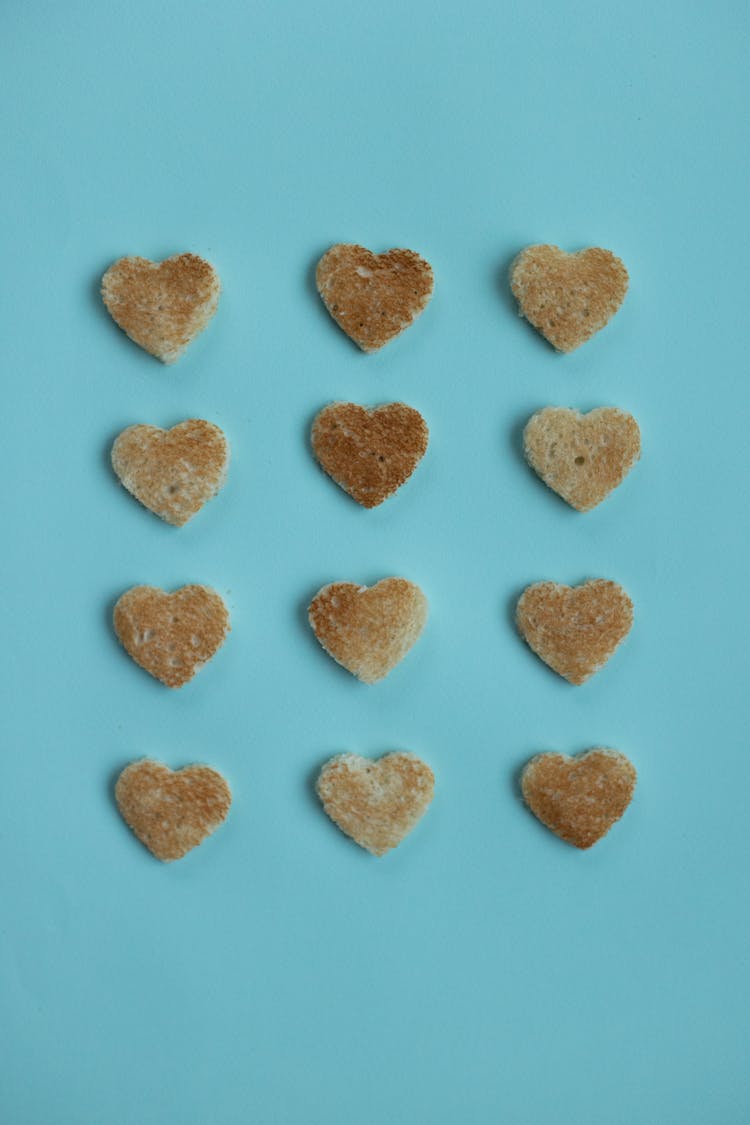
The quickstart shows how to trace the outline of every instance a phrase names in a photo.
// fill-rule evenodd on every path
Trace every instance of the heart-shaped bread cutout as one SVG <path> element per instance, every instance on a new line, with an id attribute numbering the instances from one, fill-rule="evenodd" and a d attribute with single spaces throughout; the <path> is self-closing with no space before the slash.
<path id="1" fill-rule="evenodd" d="M 349 402 L 335 402 L 324 408 L 315 418 L 312 428 L 312 447 L 321 467 L 336 483 L 365 508 L 372 508 L 382 503 L 396 491 L 411 475 L 427 449 L 429 433 L 426 423 L 418 411 L 402 403 L 392 403 L 369 409 Z"/>
<path id="2" fill-rule="evenodd" d="M 323 587 L 311 602 L 308 612 L 309 621 L 318 640 L 331 657 L 364 683 L 372 684 L 384 678 L 403 658 L 418 639 L 426 623 L 428 612 L 427 599 L 418 586 L 400 577 L 382 579 L 370 588 L 347 582 L 337 582 Z"/>
<path id="3" fill-rule="evenodd" d="M 111 457 L 113 468 L 124 487 L 146 507 L 167 522 L 175 526 L 182 526 L 204 506 L 220 489 L 225 481 L 229 457 L 229 449 L 225 436 L 218 426 L 203 420 L 191 419 L 166 430 L 151 425 L 141 424 L 131 426 L 122 432 L 114 442 Z"/>
<path id="4" fill-rule="evenodd" d="M 224 601 L 214 590 L 202 585 L 188 585 L 170 593 L 151 586 L 141 585 L 126 591 L 116 603 L 113 614 L 115 631 L 122 645 L 135 662 L 168 687 L 177 688 L 188 682 L 205 663 L 211 659 L 222 645 L 230 629 L 228 613 Z"/>
<path id="5" fill-rule="evenodd" d="M 174 363 L 205 328 L 216 312 L 221 288 L 219 277 L 212 265 L 197 255 L 186 253 L 173 256 L 159 263 L 135 256 L 120 258 L 104 273 L 101 289 L 102 297 L 110 314 L 118 325 L 135 343 L 166 364 Z"/>
<path id="6" fill-rule="evenodd" d="M 525 589 L 518 602 L 516 616 L 519 631 L 532 650 L 552 669 L 573 684 L 581 685 L 606 663 L 629 632 L 633 622 L 633 605 L 626 592 L 615 582 L 602 579 L 591 579 L 576 588 L 548 581 L 534 584 Z"/>
<path id="7" fill-rule="evenodd" d="M 115 789 L 115 798 L 122 817 L 137 837 L 156 857 L 164 862 L 180 859 L 219 827 L 228 814 L 232 798 L 228 784 L 219 772 L 205 765 L 193 765 L 174 771 L 161 763 L 146 759 L 128 765 L 119 776 Z"/>
<path id="8" fill-rule="evenodd" d="M 534 815 L 560 838 L 580 849 L 589 848 L 605 835 L 616 821 L 620 819 L 631 801 L 637 779 L 636 770 L 625 755 L 611 749 L 595 748 L 575 757 L 554 753 L 540 754 L 529 761 L 523 771 L 521 782 L 523 797 Z"/>
<path id="9" fill-rule="evenodd" d="M 432 295 L 434 283 L 432 267 L 411 249 L 393 249 L 379 255 L 355 244 L 336 244 L 318 262 L 316 274 L 317 287 L 328 311 L 342 330 L 365 352 L 375 352 L 411 325 L 426 307 Z"/>
<path id="10" fill-rule="evenodd" d="M 621 260 L 607 249 L 591 248 L 569 254 L 554 245 L 534 245 L 524 249 L 513 262 L 510 273 L 511 288 L 519 304 L 519 312 L 560 352 L 569 353 L 587 341 L 610 321 L 622 303 L 628 289 L 628 273 Z"/>
<path id="11" fill-rule="evenodd" d="M 336 756 L 323 766 L 317 782 L 317 791 L 326 813 L 346 835 L 374 855 L 379 856 L 396 847 L 415 826 L 427 810 L 434 794 L 434 776 L 432 770 L 415 755 L 405 752 L 392 752 L 375 761 L 349 753 Z"/>
<path id="12" fill-rule="evenodd" d="M 637 423 L 631 415 L 616 408 L 598 408 L 584 414 L 568 408 L 547 407 L 532 415 L 524 431 L 524 450 L 528 463 L 548 486 L 578 511 L 587 512 L 607 497 L 622 481 L 640 456 L 640 431 Z"/>

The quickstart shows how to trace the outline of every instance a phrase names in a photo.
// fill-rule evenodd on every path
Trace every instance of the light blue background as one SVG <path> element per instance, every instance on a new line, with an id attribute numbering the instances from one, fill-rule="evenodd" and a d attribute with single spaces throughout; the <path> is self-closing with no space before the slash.
<path id="1" fill-rule="evenodd" d="M 0 835 L 1 1119 L 9 1125 L 403 1125 L 568 1125 L 740 1125 L 748 1120 L 747 571 L 746 483 L 748 187 L 745 3 L 513 4 L 195 2 L 95 4 L 6 2 L 0 19 L 2 266 L 4 689 Z M 101 272 L 121 254 L 163 257 L 187 249 L 209 257 L 225 284 L 217 318 L 178 366 L 164 369 L 116 330 L 97 297 Z M 559 357 L 514 313 L 506 266 L 524 244 L 611 247 L 628 265 L 632 288 L 616 321 L 578 353 Z M 436 269 L 436 296 L 417 326 L 374 357 L 361 355 L 329 320 L 313 288 L 314 263 L 334 241 L 416 248 Z M 580 517 L 547 490 L 523 463 L 519 437 L 527 416 L 546 404 L 627 408 L 642 424 L 644 457 L 620 490 L 596 512 Z M 338 398 L 370 404 L 402 398 L 422 411 L 431 429 L 430 451 L 409 485 L 378 511 L 362 511 L 316 468 L 307 446 L 311 417 Z M 309 597 L 331 579 L 371 582 L 393 573 L 418 581 L 432 603 L 428 631 L 405 663 L 377 687 L 360 686 L 321 652 L 304 622 Z M 171 424 L 199 415 L 222 425 L 234 453 L 227 489 L 182 531 L 167 527 L 127 496 L 108 468 L 110 442 L 129 423 Z M 633 634 L 600 676 L 578 690 L 552 675 L 515 636 L 511 611 L 522 587 L 541 578 L 574 583 L 590 575 L 619 579 L 637 607 Z M 342 749 L 375 755 L 398 747 L 418 752 L 437 772 L 437 796 L 425 820 L 399 850 L 378 862 L 346 840 L 319 810 L 311 785 L 321 761 Z M 234 630 L 224 649 L 190 686 L 173 694 L 141 672 L 119 649 L 109 624 L 115 597 L 136 583 L 211 583 L 229 600 Z M 227 825 L 180 864 L 160 866 L 120 822 L 111 794 L 117 771 L 144 754 L 176 766 L 205 760 L 224 771 L 236 796 Z M 517 772 L 532 753 L 600 745 L 624 750 L 640 771 L 635 801 L 622 822 L 589 854 L 565 846 L 534 821 L 518 799 Z"/>

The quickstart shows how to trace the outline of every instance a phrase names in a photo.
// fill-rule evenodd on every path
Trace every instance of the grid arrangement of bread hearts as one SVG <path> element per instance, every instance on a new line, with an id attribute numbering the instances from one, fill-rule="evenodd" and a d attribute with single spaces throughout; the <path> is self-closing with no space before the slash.
<path id="1" fill-rule="evenodd" d="M 323 472 L 365 510 L 388 502 L 416 470 L 429 445 L 428 423 L 416 409 L 399 401 L 371 407 L 334 401 L 318 412 L 311 429 L 311 449 Z M 222 285 L 214 268 L 199 256 L 186 252 L 156 263 L 136 256 L 118 259 L 102 278 L 102 298 L 116 324 L 141 348 L 167 365 L 177 361 L 216 313 Z M 335 580 L 317 592 L 307 611 L 310 627 L 325 653 L 364 684 L 375 685 L 397 667 L 421 637 L 430 609 L 420 586 L 396 574 L 367 587 L 351 581 Z M 429 305 L 435 283 L 431 265 L 413 250 L 395 249 L 378 254 L 354 244 L 336 244 L 323 255 L 316 269 L 317 291 L 335 323 L 364 353 L 376 352 L 413 325 Z M 522 315 L 558 352 L 567 353 L 589 341 L 616 314 L 627 292 L 628 274 L 622 262 L 608 250 L 591 248 L 571 254 L 549 244 L 523 248 L 510 268 L 510 286 Z M 143 422 L 129 427 L 115 439 L 111 464 L 122 485 L 149 511 L 178 529 L 195 516 L 226 482 L 230 448 L 219 426 L 202 419 L 189 419 L 167 430 Z M 526 461 L 546 485 L 581 514 L 590 511 L 617 489 L 640 456 L 640 432 L 634 417 L 614 407 L 601 407 L 585 413 L 552 405 L 531 416 L 522 437 Z M 633 605 L 625 590 L 609 578 L 593 578 L 574 588 L 554 581 L 535 582 L 524 590 L 515 609 L 518 633 L 542 662 L 572 685 L 582 685 L 608 662 L 633 626 Z M 137 665 L 170 689 L 182 688 L 221 648 L 231 628 L 223 597 L 205 585 L 190 585 L 171 592 L 141 584 L 122 593 L 114 609 L 113 628 L 123 648 Z M 374 760 L 349 753 L 337 755 L 322 766 L 316 788 L 323 809 L 344 834 L 377 857 L 395 847 L 416 827 L 432 800 L 436 780 L 430 766 L 409 752 L 393 752 Z M 624 754 L 604 746 L 573 756 L 547 752 L 532 757 L 522 772 L 521 792 L 529 810 L 560 839 L 583 850 L 598 842 L 625 812 L 636 788 L 636 770 Z M 225 778 L 209 765 L 190 765 L 176 771 L 146 758 L 127 765 L 117 781 L 115 797 L 123 819 L 154 856 L 166 862 L 181 858 L 223 823 L 233 799 Z"/>

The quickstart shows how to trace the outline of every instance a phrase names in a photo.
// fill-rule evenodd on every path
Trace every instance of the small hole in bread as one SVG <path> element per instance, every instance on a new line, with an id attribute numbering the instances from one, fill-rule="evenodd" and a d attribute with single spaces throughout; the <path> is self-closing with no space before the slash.
<path id="1" fill-rule="evenodd" d="M 180 488 L 179 484 L 174 483 L 169 486 L 167 491 L 169 495 L 173 495 L 177 493 Z"/>
<path id="2" fill-rule="evenodd" d="M 585 462 L 585 457 L 581 455 L 580 455 L 575 458 L 575 464 L 578 465 L 583 465 Z"/>

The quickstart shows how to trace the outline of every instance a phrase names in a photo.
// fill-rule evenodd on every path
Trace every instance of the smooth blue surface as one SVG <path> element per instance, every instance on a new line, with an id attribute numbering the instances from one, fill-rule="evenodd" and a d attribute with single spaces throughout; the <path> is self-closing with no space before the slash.
<path id="1" fill-rule="evenodd" d="M 0 21 L 2 103 L 0 368 L 3 379 L 3 740 L 0 797 L 0 1119 L 9 1125 L 422 1125 L 739 1125 L 748 1121 L 747 632 L 747 161 L 746 4 L 404 4 L 194 2 L 95 4 L 5 3 Z M 505 278 L 509 260 L 524 244 L 612 247 L 629 266 L 632 290 L 613 324 L 573 356 L 559 357 L 516 316 Z M 217 318 L 177 367 L 163 368 L 118 332 L 97 297 L 102 270 L 124 253 L 160 258 L 187 249 L 209 257 L 225 284 Z M 413 329 L 374 357 L 361 355 L 329 320 L 313 289 L 314 262 L 335 241 L 416 248 L 432 261 L 437 278 L 435 300 Z M 315 411 L 337 397 L 369 404 L 401 398 L 423 411 L 431 430 L 430 450 L 411 483 L 379 510 L 362 511 L 315 467 L 307 442 Z M 628 408 L 642 424 L 644 457 L 620 490 L 597 511 L 581 517 L 548 491 L 523 463 L 519 437 L 527 416 L 545 404 Z M 233 460 L 227 489 L 182 531 L 163 525 L 119 487 L 107 463 L 113 436 L 135 421 L 168 426 L 193 415 L 219 422 L 232 442 Z M 426 635 L 390 679 L 363 687 L 322 654 L 304 622 L 307 601 L 328 580 L 372 581 L 395 573 L 419 582 L 432 603 Z M 518 640 L 511 621 L 516 595 L 534 579 L 574 582 L 592 574 L 619 579 L 637 607 L 633 634 L 603 673 L 578 690 L 555 677 Z M 437 796 L 425 820 L 397 852 L 376 861 L 342 837 L 317 807 L 311 780 L 323 760 L 343 749 L 374 755 L 399 747 L 418 752 L 437 772 Z M 136 582 L 171 586 L 207 582 L 228 597 L 234 632 L 217 658 L 182 692 L 169 692 L 128 661 L 110 630 L 113 600 Z M 182 863 L 160 866 L 119 821 L 111 786 L 124 763 L 147 754 L 176 766 L 204 760 L 224 771 L 236 796 L 227 825 Z M 579 853 L 545 832 L 518 800 L 517 773 L 531 753 L 599 745 L 623 749 L 640 771 L 636 799 L 622 822 L 591 852 Z"/>

